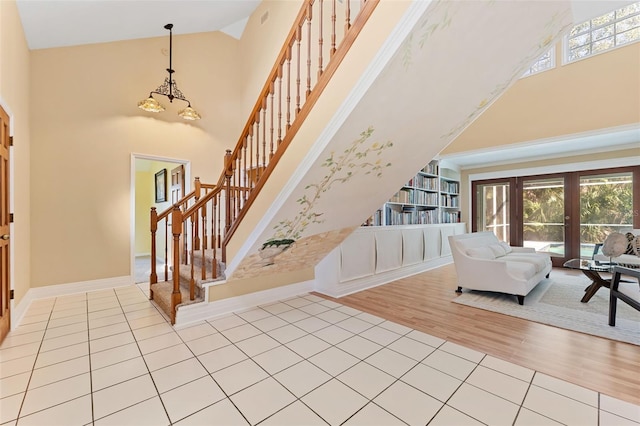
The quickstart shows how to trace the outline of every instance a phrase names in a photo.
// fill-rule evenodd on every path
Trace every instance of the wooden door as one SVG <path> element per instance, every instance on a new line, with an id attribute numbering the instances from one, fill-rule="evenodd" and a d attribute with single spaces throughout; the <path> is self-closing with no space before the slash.
<path id="1" fill-rule="evenodd" d="M 184 169 L 184 165 L 181 165 L 171 170 L 171 186 L 170 190 L 171 194 L 171 203 L 174 204 L 180 200 L 184 196 L 185 192 L 185 184 Z"/>
<path id="2" fill-rule="evenodd" d="M 10 256 L 9 252 L 10 248 L 10 221 L 9 190 L 10 164 L 9 160 L 10 148 L 10 139 L 9 118 L 7 113 L 0 106 L 0 343 L 8 333 L 10 329 Z"/>

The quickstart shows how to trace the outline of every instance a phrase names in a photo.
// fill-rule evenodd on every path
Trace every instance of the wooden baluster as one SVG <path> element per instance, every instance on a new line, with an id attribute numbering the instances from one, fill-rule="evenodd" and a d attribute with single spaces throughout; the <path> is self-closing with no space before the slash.
<path id="1" fill-rule="evenodd" d="M 206 250 L 208 247 L 208 239 L 206 222 L 207 214 L 206 210 L 206 206 L 204 206 L 200 209 L 201 211 L 201 218 L 202 226 L 201 224 L 202 232 L 202 236 L 201 241 L 203 250 Z"/>
<path id="2" fill-rule="evenodd" d="M 233 168 L 231 158 L 231 150 L 227 149 L 225 157 L 225 177 L 226 191 L 225 226 L 225 234 L 231 226 L 231 179 L 233 172 Z"/>
<path id="3" fill-rule="evenodd" d="M 182 262 L 186 265 L 188 261 L 188 244 L 189 228 L 188 223 L 191 219 L 192 218 L 187 218 L 187 219 L 183 221 L 182 243 L 183 253 L 182 258 Z"/>
<path id="4" fill-rule="evenodd" d="M 236 193 L 237 207 L 235 217 L 237 217 L 242 206 L 243 197 L 240 191 L 241 185 L 241 159 L 237 157 L 234 169 L 234 173 L 236 177 Z"/>
<path id="5" fill-rule="evenodd" d="M 222 247 L 222 239 L 220 238 L 221 230 L 220 224 L 221 218 L 220 209 L 219 211 L 218 207 L 220 203 L 221 192 L 214 197 L 213 207 L 216 212 L 214 219 L 216 223 L 215 227 L 216 231 L 216 237 L 217 239 L 215 248 L 219 248 Z"/>
<path id="6" fill-rule="evenodd" d="M 173 248 L 173 265 L 174 269 L 173 278 L 173 289 L 171 297 L 171 311 L 170 315 L 172 324 L 175 324 L 176 311 L 176 307 L 182 302 L 180 288 L 180 277 L 178 271 L 180 264 L 180 239 L 182 231 L 182 224 L 183 222 L 182 213 L 179 206 L 174 206 L 171 216 L 172 220 Z"/>
<path id="7" fill-rule="evenodd" d="M 194 217 L 195 216 L 190 217 L 191 225 L 191 226 L 194 231 L 192 241 L 193 246 L 192 247 L 192 251 L 201 249 L 200 248 L 200 224 L 197 215 Z"/>
<path id="8" fill-rule="evenodd" d="M 232 195 L 232 210 L 233 214 L 232 223 L 234 218 L 237 216 L 237 174 L 233 172 L 232 177 L 232 185 L 231 183 L 233 197 Z M 231 170 L 235 169 L 235 165 L 236 158 L 232 156 L 232 162 L 234 166 Z"/>
<path id="9" fill-rule="evenodd" d="M 240 193 L 240 188 L 242 188 L 243 182 L 242 176 L 243 172 L 242 165 L 242 151 L 240 148 L 238 151 L 238 156 L 236 162 L 235 175 L 236 173 L 237 179 L 238 193 L 239 201 L 239 205 L 241 209 L 244 204 L 244 198 L 241 192 Z"/>
<path id="10" fill-rule="evenodd" d="M 246 157 L 246 153 L 247 141 L 245 136 L 243 139 L 243 176 L 244 186 L 248 188 L 249 188 L 251 184 L 250 182 L 249 175 L 250 177 L 250 172 L 247 168 Z M 244 199 L 245 203 L 248 197 L 248 191 L 245 191 L 245 201 Z"/>
<path id="11" fill-rule="evenodd" d="M 151 247 L 151 270 L 149 279 L 150 281 L 150 299 L 153 299 L 153 284 L 157 283 L 156 262 L 156 244 L 157 222 L 157 212 L 155 207 L 151 207 L 150 216 Z"/>
<path id="12" fill-rule="evenodd" d="M 318 42 L 319 46 L 319 58 L 317 78 L 319 79 L 323 72 L 323 15 L 323 0 L 319 0 L 319 38 Z"/>
<path id="13" fill-rule="evenodd" d="M 283 71 L 283 67 L 281 63 L 278 67 L 277 75 L 278 85 L 278 112 L 277 116 L 278 120 L 278 132 L 277 145 L 279 146 L 282 141 L 282 91 Z"/>
<path id="14" fill-rule="evenodd" d="M 301 46 L 302 26 L 297 26 L 296 39 L 297 52 L 296 65 L 296 105 L 295 107 L 296 117 L 300 110 L 301 95 L 300 93 L 301 73 Z"/>
<path id="15" fill-rule="evenodd" d="M 259 113 L 260 112 L 256 113 L 255 122 L 256 131 L 254 132 L 255 136 L 255 150 L 256 158 L 255 156 L 256 164 L 256 168 L 255 179 L 256 185 L 259 180 L 261 175 L 260 164 L 260 149 L 259 132 L 260 124 L 259 117 Z"/>
<path id="16" fill-rule="evenodd" d="M 255 169 L 254 170 L 253 162 L 254 158 L 253 151 L 253 127 L 252 125 L 249 129 L 249 134 L 247 143 L 249 144 L 249 156 L 250 166 L 249 171 L 250 169 L 251 183 L 251 188 L 254 188 L 256 179 L 255 177 L 257 172 L 257 165 Z"/>
<path id="17" fill-rule="evenodd" d="M 312 52 L 311 50 L 312 46 L 312 34 L 311 30 L 312 12 L 312 4 L 309 4 L 308 8 L 307 25 L 307 52 L 306 71 L 307 81 L 305 102 L 308 97 L 311 91 L 311 74 L 312 58 L 311 60 Z"/>
<path id="18" fill-rule="evenodd" d="M 287 91 L 286 102 L 287 106 L 286 119 L 286 130 L 290 129 L 291 123 L 291 69 L 292 51 L 292 47 L 290 44 L 287 49 L 287 57 L 286 61 L 287 67 L 287 85 L 286 83 Z"/>
<path id="19" fill-rule="evenodd" d="M 346 2 L 345 13 L 346 13 L 345 20 L 345 24 L 344 33 L 343 40 L 351 27 L 350 16 L 351 12 L 350 7 L 350 1 L 352 0 L 347 0 Z"/>
<path id="20" fill-rule="evenodd" d="M 243 163 L 242 167 L 243 173 L 243 181 L 245 182 L 245 186 L 248 185 L 248 173 L 246 161 L 246 155 L 247 157 L 246 148 L 247 148 L 246 137 L 243 137 L 242 142 L 242 147 L 241 152 L 242 150 L 242 157 Z"/>
<path id="21" fill-rule="evenodd" d="M 270 120 L 269 142 L 270 146 L 269 159 L 273 158 L 274 152 L 274 94 L 275 96 L 274 89 L 274 82 L 271 82 L 269 92 L 270 106 L 269 108 Z"/>
<path id="22" fill-rule="evenodd" d="M 214 279 L 217 278 L 217 250 L 218 248 L 215 243 L 215 239 L 217 235 L 217 231 L 215 219 L 217 208 L 217 196 L 212 199 L 212 220 L 211 224 L 212 230 L 212 249 L 213 253 L 212 268 L 212 276 Z"/>
<path id="23" fill-rule="evenodd" d="M 267 154 L 266 147 L 267 138 L 266 135 L 267 124 L 266 115 L 266 99 L 267 98 L 263 99 L 262 116 L 262 149 L 263 153 L 262 158 L 262 166 L 263 172 L 266 167 Z"/>
<path id="24" fill-rule="evenodd" d="M 194 259 L 196 250 L 199 250 L 199 245 L 196 247 L 192 247 L 189 257 L 190 269 L 189 292 L 190 296 L 190 300 L 194 300 L 195 296 L 195 264 Z M 191 227 L 191 238 L 193 242 L 197 238 L 197 230 L 199 226 L 198 216 L 197 211 L 190 217 Z"/>
<path id="25" fill-rule="evenodd" d="M 168 276 L 169 260 L 168 253 L 169 239 L 168 239 L 170 234 L 169 232 L 169 228 L 168 217 L 164 219 L 165 228 L 164 255 L 164 281 L 168 281 Z"/>
<path id="26" fill-rule="evenodd" d="M 206 279 L 206 265 L 205 256 L 207 247 L 208 237 L 206 231 L 206 204 L 200 208 L 201 212 L 202 226 L 203 231 L 202 232 L 203 236 L 202 237 L 202 243 L 203 241 L 201 252 L 201 279 L 204 280 Z M 194 288 L 194 294 L 195 292 L 195 286 Z M 195 298 L 195 293 L 194 296 Z"/>
<path id="27" fill-rule="evenodd" d="M 337 20 L 336 11 L 336 4 L 337 0 L 332 0 L 332 4 L 331 25 L 332 29 L 331 30 L 331 39 L 330 58 L 332 57 L 336 50 L 336 18 Z"/>

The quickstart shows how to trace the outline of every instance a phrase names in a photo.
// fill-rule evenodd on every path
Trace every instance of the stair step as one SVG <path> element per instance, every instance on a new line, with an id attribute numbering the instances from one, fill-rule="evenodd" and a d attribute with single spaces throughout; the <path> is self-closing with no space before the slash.
<path id="1" fill-rule="evenodd" d="M 171 314 L 171 297 L 173 290 L 173 283 L 169 281 L 162 281 L 152 285 L 153 295 L 153 300 L 170 318 Z M 182 303 L 178 305 L 177 310 L 182 306 L 202 302 L 204 298 L 196 297 L 193 301 L 189 299 L 189 289 L 182 286 L 180 286 L 180 290 L 182 299 Z"/>
<path id="2" fill-rule="evenodd" d="M 214 253 L 214 249 L 205 249 L 204 252 L 204 263 L 206 267 L 207 271 L 211 271 L 213 263 Z M 220 276 L 224 273 L 226 265 L 221 261 L 222 257 L 221 249 L 215 249 L 218 276 Z M 195 250 L 193 253 L 194 262 L 194 266 L 202 267 L 203 261 L 202 263 L 203 254 L 202 250 Z"/>

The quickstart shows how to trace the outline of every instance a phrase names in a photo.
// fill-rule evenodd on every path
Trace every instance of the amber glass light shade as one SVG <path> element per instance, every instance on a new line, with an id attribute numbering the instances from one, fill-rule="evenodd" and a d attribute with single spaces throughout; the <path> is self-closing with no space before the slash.
<path id="1" fill-rule="evenodd" d="M 189 106 L 184 109 L 178 112 L 179 116 L 186 120 L 199 120 L 201 117 L 198 112 L 197 112 L 190 106 Z"/>
<path id="2" fill-rule="evenodd" d="M 161 112 L 165 110 L 165 108 L 156 100 L 151 96 L 148 97 L 148 98 L 138 103 L 138 107 L 143 110 L 150 112 Z"/>

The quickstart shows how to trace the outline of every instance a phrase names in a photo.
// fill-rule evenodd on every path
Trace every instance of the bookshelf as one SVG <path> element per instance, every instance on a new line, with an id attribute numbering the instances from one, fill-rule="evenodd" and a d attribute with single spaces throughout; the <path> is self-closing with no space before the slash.
<path id="1" fill-rule="evenodd" d="M 379 209 L 378 209 L 364 225 L 381 226 L 424 224 L 455 223 L 460 222 L 460 186 L 459 173 L 455 170 L 443 167 L 438 160 L 433 160 L 420 170 Z"/>

